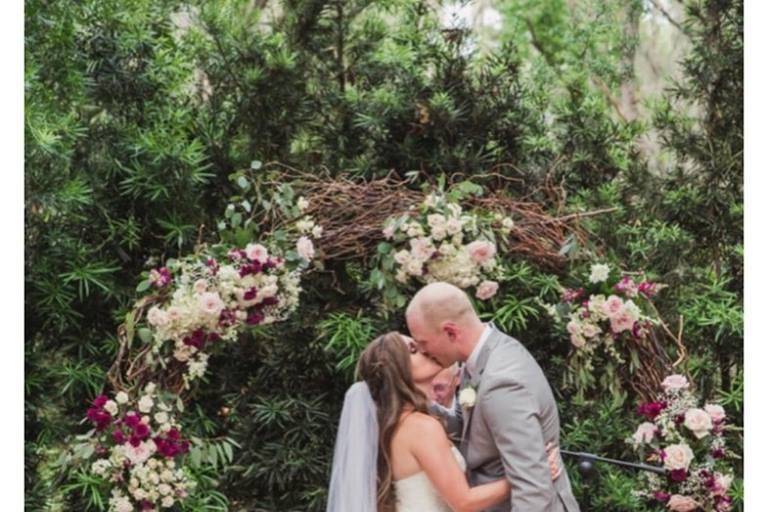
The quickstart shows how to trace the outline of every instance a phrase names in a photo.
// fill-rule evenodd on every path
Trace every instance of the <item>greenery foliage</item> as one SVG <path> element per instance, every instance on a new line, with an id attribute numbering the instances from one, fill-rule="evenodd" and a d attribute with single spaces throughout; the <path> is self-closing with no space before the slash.
<path id="1" fill-rule="evenodd" d="M 638 19 L 648 14 L 646 3 L 608 0 L 582 2 L 505 0 L 497 3 L 504 20 L 495 45 L 483 46 L 476 31 L 444 26 L 430 3 L 421 0 L 262 2 L 239 0 L 93 0 L 52 2 L 29 0 L 26 5 L 25 142 L 25 466 L 26 506 L 32 510 L 102 510 L 105 498 L 89 474 L 67 466 L 66 439 L 79 432 L 87 401 L 102 390 L 117 349 L 116 328 L 132 305 L 142 271 L 192 251 L 199 240 L 238 243 L 260 230 L 260 218 L 289 201 L 290 187 L 273 190 L 259 181 L 263 161 L 350 178 L 373 179 L 393 171 L 417 189 L 469 180 L 542 205 L 555 216 L 606 209 L 578 221 L 590 238 L 563 249 L 570 261 L 558 274 L 520 258 L 504 258 L 503 292 L 477 306 L 483 316 L 523 341 L 548 374 L 562 410 L 562 447 L 630 460 L 634 455 L 623 441 L 635 426 L 636 398 L 631 391 L 581 400 L 562 381 L 569 340 L 555 335 L 540 302 L 557 303 L 563 278 L 598 260 L 624 270 L 643 270 L 649 277 L 669 285 L 656 304 L 671 326 L 683 315 L 683 338 L 690 354 L 684 366 L 705 398 L 722 399 L 732 424 L 742 426 L 743 400 L 743 155 L 743 0 L 689 0 L 681 26 L 692 45 L 682 65 L 684 78 L 651 103 L 649 119 L 623 117 L 615 102 L 632 78 Z M 323 510 L 337 416 L 359 352 L 376 333 L 405 328 L 401 314 L 384 314 L 366 262 L 328 262 L 305 282 L 299 309 L 290 322 L 259 329 L 228 352 L 211 357 L 209 374 L 197 387 L 183 427 L 194 440 L 190 457 L 198 487 L 186 510 Z M 602 466 L 594 482 L 583 482 L 573 466 L 568 468 L 583 510 L 645 510 L 631 493 L 635 475 Z M 659 134 L 666 169 L 654 172 L 638 148 L 638 140 L 652 130 Z M 741 508 L 738 479 L 733 489 L 736 509 Z"/>

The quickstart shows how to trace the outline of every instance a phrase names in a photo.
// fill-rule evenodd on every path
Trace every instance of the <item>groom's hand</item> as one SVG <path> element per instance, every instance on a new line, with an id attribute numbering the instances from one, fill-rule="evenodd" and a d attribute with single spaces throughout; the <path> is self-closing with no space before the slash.
<path id="1" fill-rule="evenodd" d="M 560 460 L 560 456 L 559 447 L 555 446 L 551 443 L 548 443 L 545 448 L 547 452 L 550 469 L 551 477 L 554 482 L 558 478 L 562 471 L 562 468 L 558 466 L 558 461 Z"/>

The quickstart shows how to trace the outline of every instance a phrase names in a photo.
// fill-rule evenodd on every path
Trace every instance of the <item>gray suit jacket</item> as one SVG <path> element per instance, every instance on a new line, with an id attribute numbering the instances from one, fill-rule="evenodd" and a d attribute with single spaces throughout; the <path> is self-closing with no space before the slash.
<path id="1" fill-rule="evenodd" d="M 494 328 L 480 352 L 477 367 L 470 383 L 462 382 L 462 388 L 472 384 L 478 395 L 473 407 L 454 412 L 448 422 L 449 429 L 462 425 L 460 448 L 467 462 L 467 473 L 471 487 L 506 477 L 512 486 L 510 500 L 485 511 L 493 512 L 579 512 L 579 507 L 573 495 L 568 475 L 564 469 L 556 481 L 552 481 L 545 448 L 547 442 L 559 446 L 559 415 L 551 389 L 540 367 L 528 351 L 515 339 Z M 560 459 L 559 466 L 565 467 Z"/>

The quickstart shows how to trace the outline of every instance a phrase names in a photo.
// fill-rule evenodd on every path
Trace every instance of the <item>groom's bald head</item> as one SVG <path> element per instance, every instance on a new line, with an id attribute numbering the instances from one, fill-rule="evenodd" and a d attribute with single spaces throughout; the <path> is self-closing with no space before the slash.
<path id="1" fill-rule="evenodd" d="M 436 328 L 445 320 L 449 320 L 459 323 L 469 315 L 476 316 L 473 306 L 466 293 L 454 285 L 443 282 L 435 282 L 422 287 L 411 300 L 406 311 L 406 319 L 417 316 L 429 325 Z"/>
<path id="2" fill-rule="evenodd" d="M 435 282 L 424 287 L 413 297 L 406 310 L 406 320 L 410 331 L 421 351 L 437 360 L 442 366 L 446 367 L 460 360 L 466 360 L 484 327 L 466 293 L 454 285 L 443 282 Z"/>

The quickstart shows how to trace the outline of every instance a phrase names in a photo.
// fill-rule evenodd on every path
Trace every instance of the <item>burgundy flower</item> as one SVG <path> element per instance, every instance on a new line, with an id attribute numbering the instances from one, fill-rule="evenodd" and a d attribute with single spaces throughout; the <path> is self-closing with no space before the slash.
<path id="1" fill-rule="evenodd" d="M 217 274 L 219 269 L 219 265 L 217 261 L 213 258 L 208 258 L 206 262 L 206 265 L 209 269 L 212 275 L 216 275 Z"/>
<path id="2" fill-rule="evenodd" d="M 153 503 L 148 500 L 144 499 L 143 501 L 142 499 L 140 506 L 140 510 L 154 510 L 154 506 Z"/>
<path id="3" fill-rule="evenodd" d="M 167 433 L 167 437 L 172 440 L 176 440 L 180 439 L 180 435 L 179 431 L 175 428 L 171 428 Z"/>
<path id="4" fill-rule="evenodd" d="M 655 499 L 660 502 L 665 503 L 670 500 L 670 494 L 667 493 L 663 491 L 655 491 L 653 494 L 654 499 Z"/>
<path id="5" fill-rule="evenodd" d="M 638 288 L 638 292 L 647 297 L 650 298 L 656 295 L 657 291 L 655 283 L 645 281 L 640 284 Z"/>
<path id="6" fill-rule="evenodd" d="M 718 448 L 713 449 L 711 453 L 713 458 L 718 459 L 725 457 L 725 452 L 723 448 L 718 447 Z"/>
<path id="7" fill-rule="evenodd" d="M 101 394 L 94 399 L 92 403 L 93 407 L 98 408 L 100 408 L 104 406 L 108 400 L 107 396 L 103 394 Z"/>
<path id="8" fill-rule="evenodd" d="M 668 476 L 671 481 L 676 482 L 682 482 L 686 480 L 688 476 L 688 472 L 684 469 L 677 469 L 669 472 Z"/>
<path id="9" fill-rule="evenodd" d="M 246 324 L 251 325 L 258 325 L 263 321 L 264 317 L 263 313 L 257 309 L 253 309 L 247 313 L 248 315 L 246 319 Z"/>
<path id="10" fill-rule="evenodd" d="M 276 297 L 267 297 L 262 301 L 262 305 L 267 306 L 271 306 L 276 305 L 280 302 L 279 301 Z"/>
<path id="11" fill-rule="evenodd" d="M 149 427 L 144 423 L 139 423 L 134 429 L 134 434 L 141 439 L 145 439 L 149 437 L 150 431 Z"/>
<path id="12" fill-rule="evenodd" d="M 102 431 L 106 429 L 111 422 L 111 415 L 102 409 L 92 407 L 88 409 L 86 414 L 87 418 L 93 423 L 97 431 Z"/>
<path id="13" fill-rule="evenodd" d="M 252 287 L 246 291 L 243 295 L 244 300 L 249 301 L 255 299 L 257 294 L 257 291 L 255 287 Z"/>
<path id="14" fill-rule="evenodd" d="M 663 401 L 659 402 L 651 402 L 638 405 L 638 413 L 643 416 L 650 421 L 652 421 L 667 407 L 667 403 Z"/>
<path id="15" fill-rule="evenodd" d="M 215 332 L 210 332 L 207 337 L 207 341 L 211 342 L 215 342 L 221 340 L 221 338 L 219 334 Z"/>
<path id="16" fill-rule="evenodd" d="M 685 415 L 683 414 L 679 414 L 675 416 L 674 421 L 677 425 L 684 423 L 685 419 Z"/>
<path id="17" fill-rule="evenodd" d="M 202 329 L 197 329 L 189 336 L 185 336 L 182 341 L 185 345 L 192 346 L 201 351 L 204 346 L 206 338 L 205 334 Z"/>
<path id="18" fill-rule="evenodd" d="M 125 444 L 126 440 L 124 433 L 120 430 L 117 429 L 112 432 L 112 436 L 115 443 L 119 445 Z"/>
<path id="19" fill-rule="evenodd" d="M 130 411 L 125 415 L 124 422 L 127 426 L 131 428 L 135 428 L 140 422 L 140 418 L 136 412 Z"/>
<path id="20" fill-rule="evenodd" d="M 236 321 L 236 316 L 234 311 L 227 309 L 223 309 L 219 317 L 219 324 L 223 326 L 228 326 L 233 325 Z"/>
<path id="21" fill-rule="evenodd" d="M 134 447 L 138 447 L 141 443 L 141 438 L 133 433 L 129 439 L 129 443 Z"/>
<path id="22" fill-rule="evenodd" d="M 170 272 L 167 267 L 162 267 L 158 269 L 153 269 L 150 273 L 150 283 L 158 288 L 162 288 L 168 285 L 172 281 L 172 277 Z"/>
<path id="23" fill-rule="evenodd" d="M 267 261 L 263 263 L 263 268 L 264 270 L 268 270 L 276 267 L 278 262 L 279 261 L 273 258 L 271 256 Z"/>

